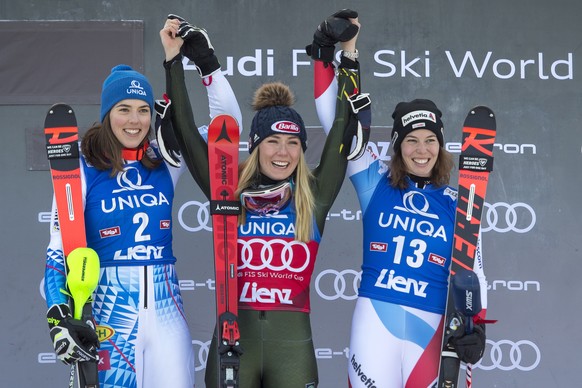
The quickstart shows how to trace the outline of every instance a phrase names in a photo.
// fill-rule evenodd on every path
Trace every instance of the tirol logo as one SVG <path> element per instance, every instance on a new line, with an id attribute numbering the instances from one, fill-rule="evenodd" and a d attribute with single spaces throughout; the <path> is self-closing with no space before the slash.
<path id="1" fill-rule="evenodd" d="M 119 226 L 114 226 L 116 227 L 105 228 L 107 229 L 102 229 L 99 231 L 100 233 L 101 238 L 104 238 L 121 235 Z"/>
<path id="2" fill-rule="evenodd" d="M 386 252 L 387 250 L 387 245 L 386 243 L 376 242 L 371 242 L 370 245 L 370 251 Z"/>
<path id="3" fill-rule="evenodd" d="M 136 94 L 142 96 L 147 96 L 147 94 L 144 89 L 141 85 L 139 81 L 135 80 L 132 80 L 130 85 L 126 91 L 127 94 Z"/>
<path id="4" fill-rule="evenodd" d="M 271 125 L 271 130 L 283 133 L 296 134 L 300 133 L 300 126 L 297 124 L 293 122 L 289 121 L 277 121 Z"/>
<path id="5" fill-rule="evenodd" d="M 413 121 L 420 120 L 429 120 L 435 123 L 436 123 L 436 118 L 434 113 L 430 111 L 424 110 L 416 110 L 418 111 L 414 111 L 407 114 L 402 117 L 402 125 L 405 126 L 411 122 Z"/>
<path id="6" fill-rule="evenodd" d="M 431 253 L 429 256 L 428 261 L 431 263 L 437 264 L 438 265 L 444 267 L 446 260 L 444 257 Z"/>

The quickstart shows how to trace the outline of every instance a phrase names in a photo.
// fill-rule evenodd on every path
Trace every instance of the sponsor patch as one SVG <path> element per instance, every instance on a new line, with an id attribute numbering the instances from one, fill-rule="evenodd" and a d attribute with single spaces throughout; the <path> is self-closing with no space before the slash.
<path id="1" fill-rule="evenodd" d="M 115 334 L 115 330 L 109 326 L 103 325 L 97 325 L 95 330 L 99 340 L 99 342 L 103 342 L 107 340 L 113 336 Z"/>
<path id="2" fill-rule="evenodd" d="M 297 134 L 300 132 L 300 126 L 297 124 L 293 122 L 289 121 L 277 121 L 271 125 L 271 130 L 282 133 Z"/>
<path id="3" fill-rule="evenodd" d="M 120 231 L 120 227 L 118 226 L 99 230 L 101 238 L 105 238 L 110 237 L 117 236 L 121 234 Z"/>
<path id="4" fill-rule="evenodd" d="M 371 242 L 370 245 L 370 251 L 386 252 L 387 250 L 387 243 L 377 242 Z"/>
<path id="5" fill-rule="evenodd" d="M 418 110 L 409 113 L 403 116 L 401 120 L 402 120 L 402 125 L 405 126 L 410 123 L 419 120 L 428 120 L 434 122 L 432 123 L 436 123 L 436 118 L 434 113 L 430 111 L 424 110 Z"/>
<path id="6" fill-rule="evenodd" d="M 446 260 L 444 257 L 431 253 L 429 256 L 428 261 L 430 262 L 438 265 L 444 267 Z"/>
<path id="7" fill-rule="evenodd" d="M 98 352 L 99 360 L 98 369 L 99 371 L 103 371 L 111 369 L 110 356 L 110 354 L 108 350 L 99 350 Z"/>
<path id="8" fill-rule="evenodd" d="M 161 220 L 160 223 L 160 229 L 170 229 L 171 222 L 169 221 L 171 220 Z"/>

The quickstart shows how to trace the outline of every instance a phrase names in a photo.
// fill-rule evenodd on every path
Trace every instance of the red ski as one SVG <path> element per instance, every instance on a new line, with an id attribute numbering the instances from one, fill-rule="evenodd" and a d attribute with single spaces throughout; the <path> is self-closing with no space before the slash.
<path id="1" fill-rule="evenodd" d="M 209 170 L 211 194 L 210 207 L 212 216 L 215 265 L 216 298 L 219 371 L 220 388 L 233 388 L 238 387 L 238 372 L 240 363 L 239 358 L 242 353 L 239 343 L 240 336 L 238 326 L 237 253 L 238 219 L 241 209 L 240 201 L 235 196 L 238 183 L 238 167 L 239 127 L 234 117 L 225 114 L 214 117 L 209 126 L 208 137 Z"/>
<path id="2" fill-rule="evenodd" d="M 454 310 L 464 315 L 468 324 L 467 332 L 472 331 L 473 316 L 477 315 L 481 309 L 478 279 L 473 272 L 474 262 L 489 174 L 492 170 L 493 164 L 493 149 L 496 133 L 496 123 L 495 116 L 491 109 L 483 106 L 479 106 L 472 109 L 465 120 L 463 128 L 462 147 L 459 162 L 458 198 L 455 221 L 454 234 L 447 303 L 438 381 L 436 388 L 457 388 L 460 363 L 453 346 L 449 342 L 451 330 L 458 322 L 450 322 L 449 319 Z M 466 296 L 472 297 L 467 303 Z M 462 298 L 454 296 L 462 293 Z"/>
<path id="3" fill-rule="evenodd" d="M 79 159 L 78 130 L 75 114 L 71 107 L 65 104 L 55 104 L 49 110 L 45 118 L 44 129 L 46 141 L 46 147 L 56 201 L 60 231 L 62 239 L 63 253 L 66 259 L 75 248 L 83 248 L 87 246 L 86 240 L 82 190 Z M 78 371 L 78 387 L 83 388 L 99 388 L 97 362 L 80 362 L 76 364 Z M 73 299 L 77 299 L 74 294 L 76 290 L 74 287 L 69 289 L 73 297 L 71 301 L 71 311 L 79 311 L 73 318 L 82 320 L 95 328 L 90 301 L 84 303 L 82 309 L 74 306 Z M 99 274 L 90 274 L 92 278 Z M 72 388 L 72 379 L 70 384 Z M 92 265 L 92 269 L 96 268 Z"/>

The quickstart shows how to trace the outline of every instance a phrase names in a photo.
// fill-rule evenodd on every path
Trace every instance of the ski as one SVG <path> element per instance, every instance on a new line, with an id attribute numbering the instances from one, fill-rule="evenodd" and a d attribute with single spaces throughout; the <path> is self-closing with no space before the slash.
<path id="1" fill-rule="evenodd" d="M 219 368 L 218 368 L 220 388 L 233 388 L 238 387 L 238 374 L 242 350 L 239 343 L 240 336 L 238 325 L 237 253 L 238 219 L 241 209 L 240 201 L 235 197 L 238 181 L 238 169 L 239 127 L 235 118 L 229 115 L 224 114 L 216 116 L 211 122 L 208 131 L 208 150 L 210 185 L 211 191 L 210 206 L 212 218 L 215 266 L 215 282 Z"/>
<path id="2" fill-rule="evenodd" d="M 473 271 L 482 214 L 489 175 L 493 166 L 493 149 L 496 133 L 496 122 L 494 113 L 489 107 L 477 106 L 468 113 L 463 125 L 462 144 L 459 166 L 458 194 L 448 292 L 443 333 L 442 347 L 437 388 L 457 388 L 460 365 L 460 361 L 453 346 L 449 343 L 450 335 L 459 323 L 456 319 L 450 319 L 452 313 L 456 312 L 465 316 L 467 325 L 466 332 L 472 332 L 473 316 L 477 315 L 481 309 L 478 279 Z M 468 377 L 470 372 L 470 366 L 468 365 Z"/>
<path id="3" fill-rule="evenodd" d="M 69 255 L 77 248 L 86 248 L 86 242 L 85 225 L 79 157 L 79 137 L 77 123 L 73 109 L 65 104 L 55 104 L 50 108 L 45 117 L 44 130 L 46 142 L 46 148 L 57 207 L 57 213 L 67 271 L 67 283 L 71 294 L 70 303 L 76 319 L 81 319 L 94 328 L 90 298 L 76 295 L 79 291 L 85 293 L 80 287 L 85 280 L 83 275 L 83 282 L 75 281 L 69 284 L 69 275 L 71 270 L 75 272 L 73 277 L 77 280 L 77 270 L 86 271 L 90 268 L 94 272 L 90 276 L 93 280 L 98 273 L 98 257 L 95 270 L 95 259 L 85 251 L 80 255 L 82 260 L 87 260 L 91 262 L 90 267 L 81 268 L 76 264 L 71 266 L 69 262 Z M 78 378 L 77 383 L 80 388 L 99 388 L 97 362 L 80 362 L 76 364 Z M 85 300 L 82 306 L 74 306 L 74 300 Z M 72 388 L 72 378 L 69 384 Z M 70 376 L 74 375 L 73 369 Z"/>

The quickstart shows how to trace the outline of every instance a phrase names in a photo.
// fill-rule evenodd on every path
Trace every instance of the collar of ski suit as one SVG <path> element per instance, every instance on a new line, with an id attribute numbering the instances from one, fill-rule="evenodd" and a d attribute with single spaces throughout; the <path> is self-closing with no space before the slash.
<path id="1" fill-rule="evenodd" d="M 127 161 L 140 161 L 143 157 L 144 156 L 146 151 L 149 146 L 149 141 L 146 140 L 142 146 L 133 149 L 125 148 L 122 149 L 122 158 Z"/>

